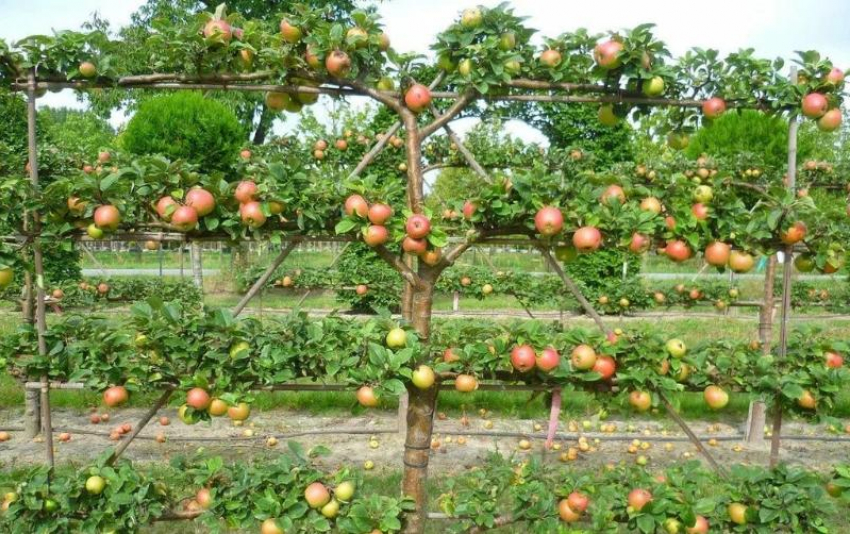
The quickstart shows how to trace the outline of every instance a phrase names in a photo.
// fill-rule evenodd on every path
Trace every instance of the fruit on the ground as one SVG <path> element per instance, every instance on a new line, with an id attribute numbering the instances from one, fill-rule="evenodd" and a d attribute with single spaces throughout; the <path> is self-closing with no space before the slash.
<path id="1" fill-rule="evenodd" d="M 640 204 L 640 209 L 646 211 L 652 212 L 656 214 L 660 214 L 662 210 L 662 205 L 660 201 L 655 197 L 650 196 L 643 199 Z"/>
<path id="2" fill-rule="evenodd" d="M 240 205 L 240 216 L 243 224 L 251 228 L 258 228 L 264 225 L 267 219 L 260 203 L 256 201 L 251 201 Z"/>
<path id="3" fill-rule="evenodd" d="M 730 520 L 734 523 L 738 525 L 742 525 L 747 524 L 747 516 L 748 508 L 743 504 L 735 502 L 729 504 L 727 510 Z"/>
<path id="4" fill-rule="evenodd" d="M 210 192 L 205 189 L 198 187 L 189 190 L 186 195 L 185 200 L 185 205 L 194 208 L 198 216 L 203 217 L 211 213 L 215 207 L 215 198 Z"/>
<path id="5" fill-rule="evenodd" d="M 412 214 L 406 221 L 405 229 L 408 236 L 415 239 L 421 239 L 426 237 L 430 233 L 431 227 L 430 220 L 425 215 L 419 214 Z"/>
<path id="6" fill-rule="evenodd" d="M 839 368 L 843 366 L 843 358 L 838 352 L 831 350 L 825 352 L 826 367 L 831 368 Z"/>
<path id="7" fill-rule="evenodd" d="M 651 78 L 646 80 L 645 79 L 642 85 L 642 90 L 643 94 L 649 97 L 655 97 L 659 96 L 664 93 L 665 87 L 665 83 L 663 79 L 659 76 L 655 76 Z"/>
<path id="8" fill-rule="evenodd" d="M 580 370 L 591 370 L 595 364 L 597 359 L 597 355 L 593 347 L 586 344 L 581 344 L 576 346 L 571 353 L 571 361 L 573 368 Z"/>
<path id="9" fill-rule="evenodd" d="M 686 354 L 687 350 L 685 343 L 681 340 L 677 338 L 674 338 L 667 341 L 665 345 L 666 349 L 669 354 L 675 358 L 682 358 Z"/>
<path id="10" fill-rule="evenodd" d="M 797 403 L 801 408 L 809 410 L 815 410 L 817 402 L 815 398 L 809 390 L 804 390 L 800 397 L 797 399 Z"/>
<path id="11" fill-rule="evenodd" d="M 455 382 L 455 387 L 457 391 L 464 392 L 472 392 L 478 388 L 478 383 L 477 379 L 473 376 L 465 374 L 461 374 L 456 377 Z"/>
<path id="12" fill-rule="evenodd" d="M 746 273 L 753 269 L 755 265 L 755 258 L 750 254 L 742 251 L 734 250 L 730 253 L 729 262 L 729 266 L 735 273 Z"/>
<path id="13" fill-rule="evenodd" d="M 85 485 L 87 492 L 93 495 L 98 495 L 102 493 L 105 488 L 106 484 L 105 479 L 100 476 L 95 475 L 89 477 L 86 481 Z"/>
<path id="14" fill-rule="evenodd" d="M 531 346 L 523 344 L 514 347 L 511 353 L 511 363 L 514 368 L 520 372 L 527 372 L 533 369 L 536 363 L 536 357 L 534 349 Z"/>
<path id="15" fill-rule="evenodd" d="M 556 349 L 551 347 L 547 347 L 538 354 L 536 358 L 536 365 L 542 372 L 549 372 L 557 368 L 560 364 L 560 356 Z"/>
<path id="16" fill-rule="evenodd" d="M 563 216 L 559 208 L 549 206 L 545 206 L 536 213 L 534 221 L 538 233 L 546 237 L 550 237 L 560 233 L 563 228 Z"/>
<path id="17" fill-rule="evenodd" d="M 198 223 L 198 213 L 194 208 L 187 206 L 178 206 L 175 210 L 171 217 L 171 223 L 179 232 L 187 232 L 195 228 Z"/>
<path id="18" fill-rule="evenodd" d="M 206 23 L 203 30 L 204 37 L 208 39 L 214 39 L 226 44 L 231 41 L 233 32 L 229 23 L 222 19 L 213 19 Z"/>
<path id="19" fill-rule="evenodd" d="M 709 534 L 709 524 L 707 520 L 704 516 L 696 515 L 696 520 L 694 525 L 686 528 L 686 534 Z"/>
<path id="20" fill-rule="evenodd" d="M 684 241 L 678 240 L 672 240 L 667 242 L 665 249 L 666 255 L 672 260 L 676 262 L 683 262 L 690 258 L 691 254 L 690 248 Z"/>
<path id="21" fill-rule="evenodd" d="M 567 501 L 571 509 L 579 513 L 582 513 L 586 511 L 589 505 L 590 501 L 587 495 L 577 491 L 573 491 L 567 496 Z"/>
<path id="22" fill-rule="evenodd" d="M 359 388 L 356 393 L 356 397 L 361 406 L 368 407 L 376 407 L 378 404 L 378 399 L 372 387 L 363 385 Z"/>
<path id="23" fill-rule="evenodd" d="M 596 227 L 590 226 L 585 226 L 578 229 L 573 236 L 572 240 L 574 245 L 579 252 L 589 252 L 597 250 L 601 246 L 602 238 L 600 231 Z"/>
<path id="24" fill-rule="evenodd" d="M 614 376 L 616 372 L 616 362 L 613 357 L 606 355 L 598 355 L 592 370 L 600 374 L 600 375 L 603 380 L 607 380 Z"/>
<path id="25" fill-rule="evenodd" d="M 344 211 L 347 216 L 351 216 L 354 215 L 361 218 L 365 218 L 369 213 L 369 206 L 365 199 L 360 194 L 353 194 L 347 198 L 344 204 Z M 380 208 L 376 213 L 377 214 L 381 212 Z M 374 223 L 378 225 L 383 223 Z"/>
<path id="26" fill-rule="evenodd" d="M 418 83 L 410 86 L 406 92 L 404 98 L 406 106 L 414 112 L 418 113 L 428 108 L 431 102 L 431 93 L 427 86 Z"/>
<path id="27" fill-rule="evenodd" d="M 629 403 L 636 411 L 643 412 L 648 411 L 652 404 L 652 397 L 648 392 L 642 391 L 634 391 L 629 394 Z"/>
<path id="28" fill-rule="evenodd" d="M 610 104 L 600 105 L 598 112 L 598 119 L 600 123 L 606 126 L 614 126 L 618 124 L 620 119 L 615 113 L 613 105 Z"/>
<path id="29" fill-rule="evenodd" d="M 94 224 L 99 228 L 106 231 L 113 231 L 117 229 L 121 221 L 120 211 L 114 205 L 100 205 L 94 212 Z"/>
<path id="30" fill-rule="evenodd" d="M 704 255 L 706 262 L 711 265 L 718 267 L 724 267 L 729 261 L 731 251 L 731 247 L 727 244 L 716 240 L 706 247 Z"/>
<path id="31" fill-rule="evenodd" d="M 206 410 L 209 406 L 211 402 L 211 398 L 208 392 L 202 388 L 198 387 L 188 390 L 186 397 L 186 404 L 197 410 Z"/>
<path id="32" fill-rule="evenodd" d="M 594 58 L 597 64 L 604 69 L 609 70 L 617 68 L 621 65 L 620 55 L 623 50 L 623 45 L 621 42 L 613 40 L 609 40 L 602 43 L 597 44 L 593 51 Z"/>
<path id="33" fill-rule="evenodd" d="M 331 499 L 330 493 L 326 487 L 320 482 L 315 482 L 306 487 L 304 494 L 305 499 L 310 507 L 316 509 L 320 508 L 327 504 Z"/>
<path id="34" fill-rule="evenodd" d="M 376 247 L 382 245 L 387 242 L 389 238 L 389 234 L 385 226 L 379 225 L 371 225 L 366 228 L 364 235 L 364 242 L 371 247 Z"/>
<path id="35" fill-rule="evenodd" d="M 432 368 L 426 365 L 421 365 L 415 369 L 412 374 L 412 383 L 418 388 L 424 390 L 430 388 L 435 383 L 435 374 Z"/>
<path id="36" fill-rule="evenodd" d="M 234 421 L 243 421 L 247 419 L 250 415 L 250 405 L 244 402 L 241 402 L 233 406 L 230 406 L 227 411 L 227 414 L 230 419 Z"/>
<path id="37" fill-rule="evenodd" d="M 354 495 L 355 491 L 355 487 L 353 483 L 349 481 L 344 481 L 336 486 L 334 490 L 334 497 L 340 501 L 345 502 L 349 502 Z"/>
<path id="38" fill-rule="evenodd" d="M 801 221 L 796 221 L 790 225 L 787 229 L 781 232 L 780 238 L 783 243 L 787 245 L 793 245 L 801 241 L 805 238 L 807 231 L 807 227 L 805 223 Z"/>
<path id="39" fill-rule="evenodd" d="M 125 403 L 129 397 L 127 390 L 122 386 L 112 386 L 103 392 L 103 400 L 106 405 L 110 407 L 115 407 Z"/>
<path id="40" fill-rule="evenodd" d="M 404 329 L 396 327 L 390 330 L 387 335 L 385 340 L 388 347 L 394 349 L 404 348 L 406 346 L 407 338 L 407 334 Z"/>
<path id="41" fill-rule="evenodd" d="M 636 511 L 641 511 L 648 503 L 652 501 L 652 495 L 648 490 L 640 488 L 636 488 L 629 493 L 627 499 L 628 506 L 632 507 Z"/>
<path id="42" fill-rule="evenodd" d="M 812 119 L 817 119 L 823 116 L 828 111 L 829 103 L 827 98 L 823 94 L 814 92 L 806 95 L 802 100 L 802 111 L 805 116 Z"/>
<path id="43" fill-rule="evenodd" d="M 367 215 L 370 222 L 377 225 L 383 225 L 392 216 L 393 212 L 392 208 L 386 204 L 380 203 L 376 203 L 369 207 Z"/>
<path id="44" fill-rule="evenodd" d="M 279 26 L 281 35 L 284 41 L 292 44 L 297 43 L 301 39 L 302 33 L 300 28 L 292 24 L 286 19 L 282 19 Z"/>
<path id="45" fill-rule="evenodd" d="M 551 68 L 557 67 L 562 61 L 562 56 L 560 52 L 554 49 L 547 49 L 541 53 L 540 58 L 540 62 L 544 65 Z"/>
<path id="46" fill-rule="evenodd" d="M 726 103 L 722 98 L 716 97 L 712 97 L 702 103 L 702 111 L 704 116 L 709 119 L 715 119 L 722 115 L 726 110 Z"/>
<path id="47" fill-rule="evenodd" d="M 840 108 L 834 108 L 827 111 L 817 122 L 818 129 L 825 132 L 832 132 L 838 130 L 842 123 L 842 114 Z"/>
<path id="48" fill-rule="evenodd" d="M 581 518 L 581 513 L 573 509 L 569 504 L 568 499 L 564 499 L 559 502 L 558 508 L 559 516 L 561 520 L 567 523 L 571 523 L 578 522 Z"/>
<path id="49" fill-rule="evenodd" d="M 471 8 L 463 10 L 461 18 L 461 25 L 466 28 L 475 28 L 481 25 L 483 21 L 483 16 L 482 11 L 478 8 Z"/>
<path id="50" fill-rule="evenodd" d="M 344 78 L 350 72 L 351 66 L 351 61 L 349 57 L 345 52 L 338 50 L 334 50 L 326 57 L 325 64 L 326 69 L 331 76 L 338 78 Z"/>
<path id="51" fill-rule="evenodd" d="M 258 187 L 255 182 L 248 180 L 244 180 L 239 183 L 235 189 L 234 196 L 237 201 L 243 204 L 255 200 L 258 193 Z"/>
<path id="52" fill-rule="evenodd" d="M 262 521 L 260 534 L 285 534 L 284 530 L 280 527 L 279 527 L 275 518 L 269 518 Z"/>
<path id="53" fill-rule="evenodd" d="M 704 398 L 707 405 L 714 410 L 719 410 L 725 407 L 729 401 L 729 396 L 727 392 L 720 387 L 715 385 L 710 385 L 704 389 Z"/>

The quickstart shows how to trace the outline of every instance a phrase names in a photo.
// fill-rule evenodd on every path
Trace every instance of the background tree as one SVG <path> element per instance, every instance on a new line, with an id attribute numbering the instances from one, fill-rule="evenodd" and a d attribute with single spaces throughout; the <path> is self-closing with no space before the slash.
<path id="1" fill-rule="evenodd" d="M 52 145 L 74 163 L 80 166 L 95 159 L 100 150 L 111 146 L 115 140 L 115 131 L 108 123 L 96 114 L 90 111 L 83 111 L 66 108 L 44 108 L 39 111 L 39 118 Z"/>

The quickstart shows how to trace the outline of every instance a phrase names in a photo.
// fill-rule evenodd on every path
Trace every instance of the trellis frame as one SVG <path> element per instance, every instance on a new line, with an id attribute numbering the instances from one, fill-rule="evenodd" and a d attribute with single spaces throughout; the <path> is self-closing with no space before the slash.
<path id="1" fill-rule="evenodd" d="M 35 111 L 37 91 L 41 89 L 84 89 L 104 88 L 182 90 L 190 89 L 259 92 L 276 91 L 292 94 L 302 93 L 369 97 L 396 112 L 407 133 L 408 183 L 407 192 L 409 209 L 420 212 L 424 198 L 421 147 L 423 140 L 442 128 L 452 135 L 449 124 L 464 108 L 475 100 L 530 102 L 643 104 L 653 106 L 700 107 L 703 101 L 651 98 L 594 84 L 552 83 L 520 79 L 506 84 L 514 88 L 565 94 L 534 94 L 483 96 L 470 89 L 461 93 L 433 91 L 432 98 L 452 100 L 451 104 L 442 115 L 436 112 L 433 121 L 420 127 L 416 115 L 402 104 L 398 93 L 379 91 L 357 81 L 319 80 L 321 87 L 250 83 L 269 79 L 273 74 L 266 72 L 236 75 L 196 76 L 161 74 L 122 77 L 113 83 L 95 82 L 70 82 L 62 80 L 39 80 L 34 71 L 30 71 L 26 82 L 17 82 L 12 88 L 26 91 L 28 98 L 28 145 L 31 183 L 35 192 L 39 190 L 36 138 Z M 408 532 L 423 532 L 426 518 L 424 486 L 428 463 L 431 436 L 438 387 L 424 391 L 408 390 L 411 397 L 407 412 L 408 426 L 405 447 L 405 474 L 401 491 L 415 499 L 416 511 L 408 519 Z M 502 233 L 479 233 L 448 250 L 436 266 L 413 269 L 409 264 L 382 247 L 377 248 L 378 255 L 392 266 L 406 282 L 405 301 L 402 306 L 406 318 L 426 342 L 429 338 L 431 309 L 434 283 L 442 271 L 473 245 L 499 235 L 516 235 L 516 228 Z M 36 288 L 35 318 L 40 356 L 46 357 L 45 333 L 44 274 L 39 233 L 39 213 L 28 213 L 26 218 L 31 224 L 35 279 L 27 276 L 28 294 L 32 294 L 32 285 Z M 787 347 L 787 319 L 790 312 L 790 263 L 793 251 L 788 247 L 785 256 L 782 316 L 780 327 L 780 357 L 784 357 Z M 559 275 L 600 329 L 607 334 L 611 331 L 560 267 L 545 247 L 537 243 L 547 262 L 554 263 Z M 48 461 L 52 470 L 54 463 L 49 398 L 50 383 L 45 375 L 41 382 L 42 417 Z M 792 117 L 789 132 L 789 186 L 793 191 L 796 168 L 796 117 Z M 781 409 L 776 404 L 771 459 L 772 465 L 778 456 Z M 685 422 L 681 420 L 666 400 L 662 399 L 663 404 L 698 447 L 702 447 Z M 355 169 L 355 173 L 364 170 L 383 147 L 379 141 Z M 287 246 L 264 276 L 268 278 L 293 247 Z M 240 304 L 244 307 L 264 284 L 255 284 Z M 346 241 L 333 236 L 308 238 L 296 235 L 295 239 Z M 163 240 L 162 233 L 134 234 L 147 239 Z M 481 172 L 468 150 L 463 153 L 476 172 Z M 157 404 L 164 405 L 171 393 L 167 390 Z M 709 453 L 703 451 L 710 463 L 715 464 Z M 137 426 L 135 437 L 144 424 Z"/>

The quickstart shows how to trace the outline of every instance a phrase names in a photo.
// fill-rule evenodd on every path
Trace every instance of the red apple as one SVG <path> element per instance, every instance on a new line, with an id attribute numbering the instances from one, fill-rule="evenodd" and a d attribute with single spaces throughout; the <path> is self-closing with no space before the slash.
<path id="1" fill-rule="evenodd" d="M 632 391 L 629 395 L 628 399 L 630 404 L 636 411 L 643 412 L 648 411 L 652 404 L 652 397 L 648 392 L 642 391 Z"/>
<path id="2" fill-rule="evenodd" d="M 363 385 L 359 388 L 356 393 L 356 397 L 358 402 L 365 407 L 376 407 L 378 404 L 378 399 L 372 387 Z"/>
<path id="3" fill-rule="evenodd" d="M 410 216 L 407 220 L 405 228 L 408 236 L 414 239 L 421 239 L 426 237 L 430 233 L 431 227 L 430 220 L 425 215 L 419 214 L 415 214 Z"/>
<path id="4" fill-rule="evenodd" d="M 709 119 L 715 119 L 722 115 L 726 110 L 726 103 L 722 98 L 716 97 L 712 97 L 705 101 L 702 106 L 702 111 L 704 116 Z"/>
<path id="5" fill-rule="evenodd" d="M 478 381 L 474 376 L 465 374 L 459 374 L 455 379 L 455 387 L 457 391 L 464 392 L 472 392 L 478 388 Z"/>
<path id="6" fill-rule="evenodd" d="M 533 369 L 536 363 L 536 359 L 534 349 L 528 345 L 518 345 L 511 351 L 511 362 L 514 368 L 521 372 L 527 372 Z"/>
<path id="7" fill-rule="evenodd" d="M 656 214 L 660 214 L 662 210 L 662 204 L 657 198 L 653 197 L 647 197 L 642 200 L 640 205 L 640 209 L 652 212 Z"/>
<path id="8" fill-rule="evenodd" d="M 665 250 L 666 255 L 675 262 L 683 262 L 690 258 L 691 254 L 691 251 L 688 245 L 684 242 L 680 240 L 672 240 L 667 242 Z"/>
<path id="9" fill-rule="evenodd" d="M 389 238 L 389 234 L 385 226 L 379 225 L 371 225 L 364 231 L 364 242 L 371 247 L 376 247 L 385 244 Z"/>
<path id="10" fill-rule="evenodd" d="M 589 370 L 593 368 L 597 359 L 596 351 L 590 345 L 582 344 L 574 348 L 571 354 L 571 362 L 574 369 L 581 370 Z"/>
<path id="11" fill-rule="evenodd" d="M 553 347 L 547 347 L 537 355 L 536 361 L 536 365 L 542 372 L 549 372 L 557 368 L 560 364 L 560 355 Z"/>
<path id="12" fill-rule="evenodd" d="M 729 261 L 731 247 L 727 244 L 719 241 L 715 241 L 706 247 L 704 254 L 706 262 L 717 267 L 724 267 Z"/>
<path id="13" fill-rule="evenodd" d="M 179 206 L 173 213 L 171 217 L 171 223 L 179 232 L 187 232 L 195 228 L 198 223 L 198 214 L 196 210 L 189 206 Z"/>
<path id="14" fill-rule="evenodd" d="M 364 284 L 358 284 L 355 289 L 355 293 L 359 296 L 363 296 L 367 294 L 368 292 L 368 286 Z"/>
<path id="15" fill-rule="evenodd" d="M 368 211 L 368 220 L 374 224 L 383 225 L 392 216 L 393 212 L 392 208 L 386 204 L 380 203 L 376 203 L 371 206 Z"/>
<path id="16" fill-rule="evenodd" d="M 164 196 L 157 201 L 155 209 L 160 218 L 169 223 L 173 214 L 173 213 L 179 205 L 171 196 Z"/>
<path id="17" fill-rule="evenodd" d="M 586 226 L 578 229 L 573 236 L 573 244 L 579 252 L 588 252 L 597 250 L 601 245 L 602 237 L 600 232 L 597 228 L 590 226 Z"/>
<path id="18" fill-rule="evenodd" d="M 427 249 L 427 242 L 422 239 L 416 239 L 406 236 L 402 242 L 402 249 L 406 252 L 411 254 L 418 255 L 425 253 Z"/>
<path id="19" fill-rule="evenodd" d="M 209 393 L 203 388 L 196 387 L 188 390 L 186 397 L 186 404 L 191 407 L 197 410 L 205 410 L 209 407 L 211 400 Z"/>
<path id="20" fill-rule="evenodd" d="M 119 210 L 114 205 L 101 205 L 94 211 L 94 224 L 99 228 L 104 230 L 113 231 L 117 229 L 120 223 L 121 219 Z"/>
<path id="21" fill-rule="evenodd" d="M 535 216 L 535 227 L 540 234 L 546 237 L 550 237 L 560 233 L 563 228 L 563 216 L 559 208 L 547 206 L 540 209 Z"/>
<path id="22" fill-rule="evenodd" d="M 557 67 L 562 61 L 562 56 L 560 52 L 554 49 L 547 49 L 541 53 L 539 58 L 541 63 L 545 66 L 551 68 Z"/>
<path id="23" fill-rule="evenodd" d="M 636 511 L 640 511 L 644 508 L 646 504 L 652 501 L 652 494 L 647 490 L 640 488 L 631 491 L 628 495 L 627 499 L 628 505 Z"/>
<path id="24" fill-rule="evenodd" d="M 259 192 L 255 182 L 245 180 L 247 181 L 242 181 L 237 185 L 234 196 L 238 202 L 243 204 L 253 201 Z"/>
<path id="25" fill-rule="evenodd" d="M 701 203 L 696 203 L 692 205 L 691 210 L 694 216 L 698 220 L 703 221 L 707 219 L 709 214 L 709 208 L 705 205 Z"/>
<path id="26" fill-rule="evenodd" d="M 714 385 L 707 386 L 704 391 L 704 398 L 707 405 L 712 409 L 719 410 L 723 408 L 728 404 L 729 398 L 728 393 L 718 386 Z"/>
<path id="27" fill-rule="evenodd" d="M 609 380 L 616 372 L 616 363 L 613 357 L 606 355 L 598 355 L 592 370 L 600 374 L 603 380 Z"/>
<path id="28" fill-rule="evenodd" d="M 632 236 L 629 246 L 630 251 L 636 254 L 640 254 L 647 251 L 651 243 L 649 239 L 646 235 L 636 232 Z"/>
<path id="29" fill-rule="evenodd" d="M 266 216 L 263 211 L 260 203 L 256 201 L 251 201 L 240 205 L 240 214 L 243 224 L 251 228 L 258 228 L 264 225 L 266 221 Z"/>
<path id="30" fill-rule="evenodd" d="M 621 64 L 620 55 L 623 50 L 623 45 L 621 42 L 613 40 L 609 40 L 596 45 L 593 52 L 594 58 L 597 64 L 604 69 L 611 70 L 618 68 Z"/>
<path id="31" fill-rule="evenodd" d="M 568 499 L 564 499 L 559 502 L 558 506 L 558 510 L 559 516 L 561 520 L 567 523 L 573 523 L 578 522 L 581 518 L 581 513 L 573 509 L 569 504 Z"/>
<path id="32" fill-rule="evenodd" d="M 707 520 L 704 516 L 698 515 L 697 514 L 696 519 L 694 526 L 686 528 L 686 534 L 709 534 L 709 524 Z"/>
<path id="33" fill-rule="evenodd" d="M 825 81 L 830 84 L 837 86 L 843 85 L 845 78 L 845 72 L 838 68 L 832 68 L 825 78 Z"/>
<path id="34" fill-rule="evenodd" d="M 331 499 L 330 491 L 320 482 L 314 482 L 305 489 L 305 499 L 310 507 L 316 509 L 320 508 L 327 504 Z"/>
<path id="35" fill-rule="evenodd" d="M 601 194 L 601 201 L 605 204 L 615 200 L 621 204 L 625 203 L 626 199 L 625 193 L 622 187 L 618 185 L 611 185 Z"/>
<path id="36" fill-rule="evenodd" d="M 818 121 L 818 129 L 825 132 L 832 132 L 837 130 L 840 128 L 842 121 L 842 114 L 840 108 L 833 108 L 826 112 Z"/>
<path id="37" fill-rule="evenodd" d="M 826 366 L 829 368 L 839 368 L 843 366 L 843 358 L 838 352 L 831 350 L 825 351 Z"/>
<path id="38" fill-rule="evenodd" d="M 443 354 L 443 358 L 446 363 L 451 363 L 460 360 L 460 357 L 455 353 L 453 348 L 446 348 Z"/>
<path id="39" fill-rule="evenodd" d="M 220 19 L 212 19 L 204 27 L 203 31 L 204 37 L 208 39 L 213 38 L 227 45 L 232 39 L 232 29 L 230 25 L 227 21 Z"/>
<path id="40" fill-rule="evenodd" d="M 431 93 L 427 86 L 418 83 L 410 86 L 405 94 L 404 100 L 407 107 L 416 113 L 418 113 L 428 108 L 431 102 Z"/>
<path id="41" fill-rule="evenodd" d="M 755 265 L 755 259 L 751 254 L 741 251 L 733 250 L 729 257 L 729 266 L 735 273 L 745 273 L 753 269 Z"/>
<path id="42" fill-rule="evenodd" d="M 363 218 L 367 217 L 369 210 L 368 202 L 359 194 L 352 194 L 346 200 L 344 206 L 344 211 L 347 216 L 355 215 L 358 217 Z"/>
<path id="43" fill-rule="evenodd" d="M 103 396 L 104 405 L 105 404 L 110 407 L 115 407 L 125 403 L 129 397 L 127 390 L 122 386 L 113 386 L 104 391 Z"/>
<path id="44" fill-rule="evenodd" d="M 807 231 L 807 226 L 801 221 L 796 221 L 786 230 L 780 233 L 780 238 L 783 243 L 787 245 L 793 245 L 801 241 L 805 238 Z"/>
<path id="45" fill-rule="evenodd" d="M 203 217 L 211 213 L 214 209 L 216 204 L 214 196 L 208 191 L 200 187 L 196 187 L 189 190 L 185 198 L 185 205 L 194 208 L 198 216 Z"/>
<path id="46" fill-rule="evenodd" d="M 583 513 L 587 510 L 590 501 L 588 496 L 580 492 L 574 491 L 567 496 L 567 501 L 571 509 L 579 513 Z"/>
<path id="47" fill-rule="evenodd" d="M 476 204 L 472 203 L 471 201 L 467 200 L 464 204 L 462 209 L 463 217 L 468 220 L 472 218 L 477 208 Z"/>
<path id="48" fill-rule="evenodd" d="M 805 116 L 812 119 L 817 119 L 823 116 L 828 111 L 829 105 L 828 99 L 823 94 L 817 93 L 809 93 L 802 99 L 802 111 Z"/>
<path id="49" fill-rule="evenodd" d="M 335 50 L 328 55 L 325 62 L 326 69 L 331 76 L 337 78 L 344 78 L 349 74 L 351 67 L 351 61 L 349 57 L 346 53 L 339 50 Z"/>

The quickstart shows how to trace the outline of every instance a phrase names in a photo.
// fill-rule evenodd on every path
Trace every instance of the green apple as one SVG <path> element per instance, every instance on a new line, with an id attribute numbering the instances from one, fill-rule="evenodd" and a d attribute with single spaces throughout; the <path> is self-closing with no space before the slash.
<path id="1" fill-rule="evenodd" d="M 467 58 L 462 60 L 459 64 L 458 69 L 459 72 L 462 76 L 467 77 L 471 74 L 473 66 L 471 59 Z"/>
<path id="2" fill-rule="evenodd" d="M 334 495 L 337 500 L 344 502 L 349 502 L 353 496 L 355 491 L 355 487 L 353 483 L 349 481 L 344 481 L 337 486 L 334 491 Z"/>
<path id="3" fill-rule="evenodd" d="M 104 231 L 100 228 L 94 224 L 90 224 L 87 228 L 87 235 L 93 239 L 101 239 L 104 235 Z"/>
<path id="4" fill-rule="evenodd" d="M 710 186 L 704 185 L 699 185 L 695 190 L 693 195 L 694 201 L 705 204 L 710 202 L 713 198 L 713 190 Z"/>
<path id="5" fill-rule="evenodd" d="M 340 507 L 339 502 L 334 499 L 329 502 L 321 508 L 321 514 L 327 518 L 332 518 L 336 517 L 339 511 Z"/>
<path id="6" fill-rule="evenodd" d="M 136 347 L 139 348 L 143 348 L 147 345 L 148 339 L 146 335 L 139 333 L 135 338 L 134 342 Z"/>
<path id="7" fill-rule="evenodd" d="M 388 347 L 393 349 L 404 348 L 406 345 L 407 337 L 407 333 L 401 328 L 396 327 L 390 330 L 386 337 L 386 343 Z"/>
<path id="8" fill-rule="evenodd" d="M 675 358 L 683 358 L 687 351 L 687 347 L 682 340 L 675 338 L 667 341 L 666 348 L 669 354 Z"/>
<path id="9" fill-rule="evenodd" d="M 681 522 L 674 518 L 668 518 L 664 521 L 663 526 L 664 530 L 669 534 L 679 534 L 681 531 L 681 526 L 682 526 Z"/>
<path id="10" fill-rule="evenodd" d="M 512 50 L 516 45 L 516 37 L 515 33 L 511 32 L 504 32 L 500 37 L 499 48 L 504 51 Z"/>
<path id="11" fill-rule="evenodd" d="M 435 373 L 428 365 L 420 365 L 412 374 L 412 383 L 419 389 L 423 390 L 431 388 L 435 381 Z"/>
<path id="12" fill-rule="evenodd" d="M 106 481 L 100 476 L 95 475 L 90 477 L 86 480 L 85 487 L 88 492 L 93 495 L 100 495 L 103 491 L 106 485 Z"/>
<path id="13" fill-rule="evenodd" d="M 483 21 L 483 15 L 480 9 L 476 8 L 471 8 L 463 11 L 461 19 L 461 23 L 463 27 L 468 28 L 475 28 L 481 25 Z"/>
<path id="14" fill-rule="evenodd" d="M 665 87 L 665 83 L 663 79 L 658 76 L 652 78 L 644 81 L 642 87 L 643 94 L 649 97 L 656 97 L 664 93 Z"/>
<path id="15" fill-rule="evenodd" d="M 229 354 L 232 359 L 234 359 L 250 350 L 250 344 L 245 341 L 239 341 L 231 346 Z"/>

